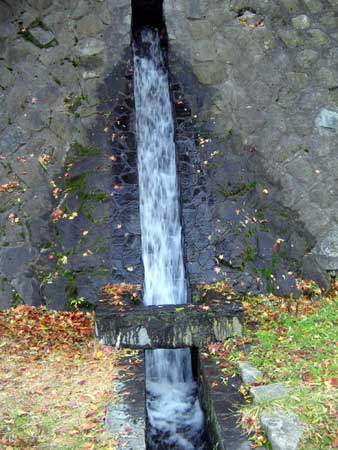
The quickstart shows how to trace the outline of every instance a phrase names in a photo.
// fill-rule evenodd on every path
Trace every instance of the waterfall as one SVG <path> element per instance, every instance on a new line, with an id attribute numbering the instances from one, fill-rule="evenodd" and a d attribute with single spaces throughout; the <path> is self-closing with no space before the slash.
<path id="1" fill-rule="evenodd" d="M 144 304 L 149 305 L 180 304 L 187 302 L 187 291 L 183 259 L 181 226 L 180 222 L 173 119 L 169 91 L 167 70 L 165 66 L 158 33 L 149 29 L 144 29 L 140 35 L 140 41 L 133 45 L 134 59 L 134 87 L 136 114 L 136 123 L 142 247 L 142 255 L 144 266 Z M 203 417 L 198 398 L 198 390 L 192 374 L 190 349 L 167 350 L 159 349 L 145 352 L 146 364 L 147 413 L 149 426 L 148 443 L 151 449 L 172 449 L 189 450 L 204 448 L 201 440 L 203 425 Z"/>

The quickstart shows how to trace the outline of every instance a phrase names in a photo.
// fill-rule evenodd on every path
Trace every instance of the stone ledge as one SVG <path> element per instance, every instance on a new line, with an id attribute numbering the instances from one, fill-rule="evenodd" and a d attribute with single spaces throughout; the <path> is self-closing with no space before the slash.
<path id="1" fill-rule="evenodd" d="M 118 372 L 118 379 L 112 383 L 117 394 L 117 398 L 107 406 L 104 429 L 111 434 L 114 439 L 118 442 L 118 448 L 132 450 L 145 450 L 146 446 L 145 439 L 146 415 L 146 410 L 145 406 L 146 402 L 145 397 L 144 357 L 143 352 L 134 352 L 119 361 L 117 368 Z"/>
<path id="2" fill-rule="evenodd" d="M 107 345 L 115 345 L 121 347 L 140 349 L 196 347 L 201 347 L 216 341 L 222 341 L 229 337 L 242 334 L 242 327 L 244 311 L 242 305 L 239 301 L 219 302 L 219 300 L 210 300 L 205 304 L 170 305 L 158 306 L 131 305 L 131 301 L 128 305 L 113 305 L 105 300 L 96 307 L 96 333 L 99 341 Z"/>
<path id="3" fill-rule="evenodd" d="M 209 440 L 210 448 L 220 450 L 251 450 L 252 447 L 246 435 L 238 423 L 238 415 L 240 408 L 245 404 L 245 400 L 239 391 L 241 380 L 239 376 L 230 377 L 226 385 L 223 381 L 223 375 L 222 368 L 218 365 L 216 360 L 210 359 L 203 359 L 203 356 L 200 360 L 199 374 L 201 403 L 205 413 L 205 430 Z"/>

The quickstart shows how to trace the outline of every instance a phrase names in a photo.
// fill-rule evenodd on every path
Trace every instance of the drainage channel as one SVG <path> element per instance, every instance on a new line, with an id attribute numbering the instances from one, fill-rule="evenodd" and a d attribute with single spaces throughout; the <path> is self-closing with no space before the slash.
<path id="1" fill-rule="evenodd" d="M 168 78 L 159 33 L 152 28 L 145 28 L 138 31 L 133 45 L 134 63 L 134 85 L 140 202 L 140 210 L 142 254 L 144 269 L 144 289 L 143 300 L 146 305 L 166 305 L 187 303 L 187 290 L 182 247 L 182 238 L 179 209 L 179 194 L 176 171 L 176 161 L 174 137 L 174 126 L 169 91 Z M 205 449 L 203 439 L 203 416 L 198 397 L 198 387 L 193 377 L 191 353 L 190 349 L 166 349 L 147 350 L 145 354 L 147 422 L 147 449 Z"/>
<path id="2" fill-rule="evenodd" d="M 106 428 L 119 440 L 119 448 L 158 450 L 206 450 L 210 448 L 234 450 L 245 441 L 235 423 L 233 408 L 238 402 L 235 385 L 225 391 L 219 370 L 209 362 L 200 359 L 198 349 L 214 341 L 219 341 L 242 333 L 242 307 L 239 302 L 221 302 L 211 296 L 209 305 L 192 304 L 188 281 L 195 283 L 208 274 L 202 264 L 199 273 L 185 269 L 180 207 L 185 218 L 197 206 L 191 199 L 191 165 L 188 160 L 194 157 L 192 136 L 186 141 L 187 110 L 176 87 L 169 89 L 166 55 L 167 40 L 163 18 L 161 0 L 132 0 L 133 70 L 128 76 L 128 95 L 117 109 L 121 117 L 113 134 L 116 154 L 115 175 L 117 189 L 122 178 L 123 187 L 115 192 L 116 207 L 123 210 L 117 219 L 113 247 L 127 249 L 127 260 L 139 253 L 142 246 L 142 260 L 125 271 L 117 258 L 113 265 L 115 282 L 139 283 L 144 279 L 143 299 L 144 306 L 136 304 L 129 293 L 118 306 L 103 294 L 96 312 L 97 335 L 102 343 L 134 349 L 122 364 L 116 388 L 123 400 L 107 409 Z M 176 103 L 174 113 L 176 122 L 174 123 L 170 90 L 183 108 L 184 123 L 179 124 Z M 207 228 L 202 226 L 197 241 L 207 243 Z M 135 106 L 137 153 L 134 144 L 132 110 Z M 206 195 L 199 179 L 200 194 L 194 189 L 193 195 Z M 186 236 L 193 227 L 184 220 Z M 197 236 L 193 233 L 187 241 L 195 241 Z M 126 180 L 123 172 L 127 169 L 131 172 Z M 125 224 L 127 233 L 122 233 L 123 229 L 120 220 Z M 229 399 L 229 406 L 223 403 L 225 397 Z M 139 215 L 134 212 L 139 203 Z M 181 176 L 177 178 L 177 165 Z M 131 93 L 134 89 L 134 106 Z M 180 206 L 180 189 L 183 201 Z M 137 239 L 141 233 L 140 247 Z M 134 246 L 129 245 L 131 238 Z"/>

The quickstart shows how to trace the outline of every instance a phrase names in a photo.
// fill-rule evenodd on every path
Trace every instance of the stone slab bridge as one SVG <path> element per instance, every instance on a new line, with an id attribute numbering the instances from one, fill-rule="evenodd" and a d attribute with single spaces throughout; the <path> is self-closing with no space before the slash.
<path id="1" fill-rule="evenodd" d="M 96 309 L 96 334 L 101 343 L 123 348 L 142 349 L 198 347 L 203 347 L 213 342 L 223 341 L 227 338 L 242 334 L 244 313 L 243 307 L 239 299 L 232 295 L 221 295 L 212 289 L 192 296 L 192 303 L 180 305 L 146 306 L 142 304 L 140 286 L 131 289 L 129 284 L 124 290 L 113 284 L 110 288 L 103 290 L 100 301 Z"/>

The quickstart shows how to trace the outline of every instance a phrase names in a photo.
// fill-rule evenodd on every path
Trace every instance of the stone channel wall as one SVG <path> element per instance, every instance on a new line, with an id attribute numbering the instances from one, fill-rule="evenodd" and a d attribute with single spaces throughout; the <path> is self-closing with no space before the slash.
<path id="1" fill-rule="evenodd" d="M 326 269 L 335 269 L 338 221 L 335 191 L 337 162 L 336 149 L 338 121 L 337 38 L 337 0 L 230 1 L 226 0 L 164 0 L 164 11 L 169 40 L 169 65 L 174 105 L 187 270 L 192 283 L 229 277 L 238 290 L 257 292 L 269 290 L 294 292 L 294 277 L 288 273 L 300 271 L 322 283 L 326 283 Z M 58 308 L 97 301 L 99 288 L 107 282 L 142 282 L 132 82 L 130 58 L 131 4 L 129 0 L 78 0 L 73 2 L 44 0 L 10 1 L 0 0 L 0 306 L 5 307 L 21 302 Z"/>

